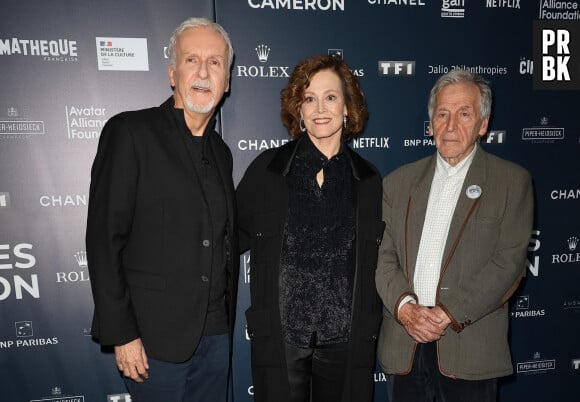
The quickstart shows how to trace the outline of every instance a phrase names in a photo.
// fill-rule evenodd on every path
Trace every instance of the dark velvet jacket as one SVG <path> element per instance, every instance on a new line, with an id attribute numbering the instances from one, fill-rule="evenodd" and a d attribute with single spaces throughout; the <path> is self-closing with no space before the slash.
<path id="1" fill-rule="evenodd" d="M 285 222 L 288 208 L 288 187 L 286 181 L 300 138 L 279 148 L 266 151 L 256 158 L 249 166 L 237 189 L 239 235 L 241 251 L 251 250 L 250 294 L 252 303 L 246 312 L 248 334 L 251 340 L 252 369 L 254 389 L 254 401 L 259 402 L 286 402 L 289 395 L 279 303 L 279 281 L 280 259 Z M 356 204 L 356 266 L 351 329 L 347 372 L 345 378 L 342 402 L 360 402 L 371 401 L 373 395 L 376 342 L 381 318 L 381 304 L 376 292 L 374 278 L 377 262 L 378 247 L 382 238 L 384 225 L 381 219 L 381 177 L 376 169 L 352 150 L 347 148 L 351 160 Z"/>

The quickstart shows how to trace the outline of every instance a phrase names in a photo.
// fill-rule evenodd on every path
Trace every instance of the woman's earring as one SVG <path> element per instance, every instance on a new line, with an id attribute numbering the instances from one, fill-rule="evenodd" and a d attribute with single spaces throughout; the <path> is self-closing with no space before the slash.
<path id="1" fill-rule="evenodd" d="M 347 124 L 347 115 L 344 115 L 343 118 L 343 126 L 346 130 Z"/>
<path id="2" fill-rule="evenodd" d="M 300 127 L 301 132 L 305 132 L 306 130 L 306 129 L 303 118 L 300 118 L 299 125 L 299 129 Z"/>

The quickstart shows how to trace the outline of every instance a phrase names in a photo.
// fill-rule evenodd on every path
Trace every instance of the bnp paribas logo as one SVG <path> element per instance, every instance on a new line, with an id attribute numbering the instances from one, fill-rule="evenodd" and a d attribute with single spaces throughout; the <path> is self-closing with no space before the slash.
<path id="1" fill-rule="evenodd" d="M 255 65 L 236 65 L 236 76 L 247 78 L 289 78 L 289 66 L 268 65 L 271 57 L 272 49 L 266 44 L 258 44 L 254 49 L 255 54 L 259 62 Z"/>

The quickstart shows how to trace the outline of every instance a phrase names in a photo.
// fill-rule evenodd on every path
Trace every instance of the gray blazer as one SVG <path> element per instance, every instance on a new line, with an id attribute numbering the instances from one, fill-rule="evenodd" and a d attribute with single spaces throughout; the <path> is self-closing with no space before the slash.
<path id="1" fill-rule="evenodd" d="M 451 223 L 443 258 L 437 294 L 437 304 L 447 312 L 452 322 L 446 333 L 437 343 L 439 367 L 442 374 L 455 378 L 474 380 L 506 376 L 513 372 L 508 342 L 508 310 L 507 301 L 516 289 L 525 271 L 525 260 L 533 222 L 533 189 L 530 174 L 520 166 L 487 153 L 478 148 L 467 175 Z M 414 294 L 413 278 L 431 184 L 436 164 L 436 154 L 396 169 L 383 180 L 383 217 L 386 227 L 379 253 L 379 261 L 376 277 L 377 288 L 385 308 L 378 346 L 379 360 L 384 371 L 391 374 L 405 374 L 411 371 L 416 344 L 398 321 L 396 307 L 404 296 Z M 479 198 L 468 198 L 466 191 L 470 185 L 478 185 L 482 190 Z"/>

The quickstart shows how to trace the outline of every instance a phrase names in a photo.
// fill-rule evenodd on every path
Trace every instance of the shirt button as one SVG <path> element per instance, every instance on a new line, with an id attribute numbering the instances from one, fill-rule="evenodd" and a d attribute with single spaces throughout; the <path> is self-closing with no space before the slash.
<path id="1" fill-rule="evenodd" d="M 210 245 L 210 241 L 206 239 L 207 240 L 203 240 L 202 245 L 205 247 L 209 247 Z"/>
<path id="2" fill-rule="evenodd" d="M 205 275 L 202 275 L 201 278 L 202 281 L 205 282 L 209 282 L 209 278 Z"/>

